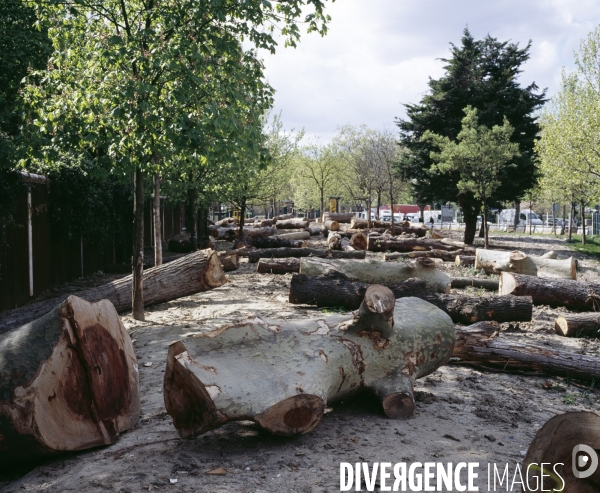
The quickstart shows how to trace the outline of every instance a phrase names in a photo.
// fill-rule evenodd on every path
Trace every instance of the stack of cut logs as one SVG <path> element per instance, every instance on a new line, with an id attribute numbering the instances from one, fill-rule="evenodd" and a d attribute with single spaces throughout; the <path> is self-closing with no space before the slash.
<path id="1" fill-rule="evenodd" d="M 255 318 L 170 344 L 164 380 L 164 404 L 182 438 L 196 436 L 232 420 L 252 419 L 265 430 L 282 435 L 304 434 L 318 425 L 327 404 L 364 387 L 373 390 L 389 418 L 409 417 L 415 409 L 413 383 L 449 361 L 530 374 L 550 373 L 584 379 L 600 379 L 600 359 L 501 338 L 499 323 L 531 321 L 534 304 L 562 306 L 570 310 L 556 320 L 556 332 L 566 336 L 596 335 L 600 328 L 600 284 L 578 282 L 574 258 L 558 259 L 554 251 L 542 256 L 496 250 L 475 250 L 462 243 L 431 233 L 422 225 L 359 220 L 348 214 L 327 214 L 319 224 L 286 215 L 263 221 L 251 221 L 241 230 L 234 219 L 224 219 L 210 227 L 213 240 L 237 240 L 236 249 L 225 251 L 201 250 L 148 270 L 144 278 L 144 300 L 150 305 L 217 288 L 226 283 L 225 272 L 238 269 L 240 256 L 257 265 L 258 273 L 291 273 L 289 303 L 343 308 L 355 312 L 295 321 Z M 64 298 L 56 298 L 0 314 L 0 460 L 5 464 L 64 451 L 77 450 L 114 443 L 120 433 L 135 426 L 140 410 L 137 363 L 133 345 L 117 313 L 131 307 L 131 275 L 120 280 Z M 453 262 L 486 272 L 490 277 L 452 278 L 438 267 L 444 262 Z M 498 291 L 499 296 L 474 296 L 450 291 L 470 286 Z M 308 248 L 306 241 L 312 234 L 325 234 L 327 249 Z M 185 237 L 176 239 L 173 248 L 184 249 Z M 180 338 L 175 326 L 172 341 Z"/>

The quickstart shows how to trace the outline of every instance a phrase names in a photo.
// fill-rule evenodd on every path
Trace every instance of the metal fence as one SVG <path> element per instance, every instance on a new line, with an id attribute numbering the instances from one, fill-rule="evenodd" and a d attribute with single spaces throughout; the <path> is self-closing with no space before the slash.
<path id="1" fill-rule="evenodd" d="M 532 233 L 545 234 L 561 234 L 561 226 L 556 226 L 536 225 L 526 226 L 522 225 L 517 227 L 505 224 L 499 224 L 491 223 L 489 226 L 489 232 L 512 232 L 526 234 Z M 434 227 L 437 229 L 454 230 L 460 231 L 465 229 L 465 223 L 451 222 L 453 223 L 434 223 Z M 582 234 L 583 229 L 580 225 L 578 228 L 572 227 L 572 234 Z M 600 234 L 600 233 L 593 232 L 592 226 L 587 226 L 586 234 Z M 477 228 L 481 227 L 481 222 L 477 222 Z M 600 232 L 600 218 L 598 231 Z"/>

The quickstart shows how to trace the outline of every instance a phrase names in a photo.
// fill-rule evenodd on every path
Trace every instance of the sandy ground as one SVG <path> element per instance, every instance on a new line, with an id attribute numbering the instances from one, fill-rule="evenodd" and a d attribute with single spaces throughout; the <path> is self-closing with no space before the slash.
<path id="1" fill-rule="evenodd" d="M 230 492 L 339 492 L 340 462 L 479 462 L 479 489 L 487 491 L 486 464 L 515 464 L 521 461 L 537 430 L 555 414 L 575 410 L 600 411 L 600 393 L 594 389 L 558 378 L 536 377 L 479 371 L 465 366 L 449 365 L 418 381 L 416 387 L 417 411 L 411 419 L 399 421 L 386 419 L 377 399 L 366 393 L 332 404 L 321 423 L 309 434 L 293 438 L 274 437 L 260 430 L 251 422 L 231 423 L 193 439 L 180 439 L 164 407 L 162 391 L 167 346 L 175 340 L 253 315 L 264 317 L 293 319 L 326 316 L 327 310 L 290 305 L 287 300 L 290 276 L 257 275 L 254 266 L 244 260 L 239 270 L 228 275 L 230 282 L 218 289 L 155 306 L 148 310 L 146 323 L 137 323 L 126 315 L 123 320 L 134 342 L 139 362 L 142 408 L 140 423 L 112 446 L 55 458 L 33 468 L 5 473 L 0 479 L 0 491 L 91 492 L 118 492 L 165 491 L 225 493 Z M 537 306 L 531 323 L 503 324 L 503 336 L 588 354 L 600 354 L 598 339 L 565 339 L 554 335 L 553 320 L 561 310 Z M 562 256 L 577 255 L 581 280 L 599 279 L 598 262 L 571 252 L 561 239 L 512 236 L 491 236 L 494 246 L 540 254 L 552 249 Z M 444 267 L 453 276 L 482 275 L 447 263 Z M 224 476 L 205 474 L 219 467 L 228 471 Z M 471 294 L 486 296 L 491 294 L 471 288 Z"/>

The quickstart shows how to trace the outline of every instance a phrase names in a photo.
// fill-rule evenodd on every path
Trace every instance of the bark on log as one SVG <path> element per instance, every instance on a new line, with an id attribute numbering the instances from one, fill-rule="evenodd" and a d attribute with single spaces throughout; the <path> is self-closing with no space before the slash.
<path id="1" fill-rule="evenodd" d="M 0 336 L 0 463 L 4 466 L 54 453 L 79 450 L 114 443 L 120 433 L 133 427 L 139 419 L 140 405 L 137 362 L 132 343 L 113 305 L 107 299 L 92 304 L 75 296 L 69 296 L 66 300 L 41 317 Z"/>
<path id="2" fill-rule="evenodd" d="M 275 219 L 265 219 L 267 220 L 262 220 L 259 225 L 261 227 L 274 226 L 276 222 Z"/>
<path id="3" fill-rule="evenodd" d="M 567 314 L 557 317 L 555 324 L 555 330 L 560 335 L 568 337 L 582 337 L 597 336 L 600 332 L 600 313 L 594 312 L 595 313 L 573 314 Z"/>
<path id="4" fill-rule="evenodd" d="M 256 238 L 251 241 L 252 245 L 257 248 L 279 248 L 283 247 L 292 248 L 301 248 L 306 246 L 307 242 L 303 240 L 282 238 L 278 236 L 266 238 Z"/>
<path id="5" fill-rule="evenodd" d="M 274 217 L 275 221 L 286 220 L 291 219 L 295 216 L 292 214 L 283 214 Z"/>
<path id="6" fill-rule="evenodd" d="M 421 251 L 432 250 L 455 251 L 456 247 L 452 245 L 448 245 L 440 241 L 427 238 L 406 238 L 386 236 L 379 236 L 369 235 L 368 240 L 368 250 L 376 252 L 394 251 L 399 252 Z"/>
<path id="7" fill-rule="evenodd" d="M 427 291 L 425 280 L 413 278 L 406 281 L 394 284 L 385 284 L 394 294 L 396 299 L 412 296 L 417 297 L 429 302 L 450 315 L 454 323 L 470 324 L 480 321 L 515 322 L 522 321 L 531 321 L 533 305 L 530 297 L 503 296 L 493 297 L 471 297 L 460 295 L 440 295 Z M 320 276 L 311 277 L 301 274 L 292 276 L 290 287 L 289 302 L 295 304 L 303 304 L 314 305 L 318 307 L 333 307 L 340 306 L 352 311 L 359 307 L 365 292 L 370 284 L 362 282 L 353 282 L 340 272 L 331 270 Z"/>
<path id="8" fill-rule="evenodd" d="M 310 233 L 306 231 L 297 231 L 297 232 L 281 234 L 276 235 L 277 238 L 291 240 L 308 240 L 310 237 Z"/>
<path id="9" fill-rule="evenodd" d="M 445 293 L 449 292 L 451 279 L 448 275 L 432 266 L 423 265 L 416 261 L 401 263 L 389 263 L 373 260 L 368 260 L 361 262 L 347 260 L 321 259 L 308 257 L 301 259 L 300 273 L 310 276 L 319 276 L 329 269 L 333 269 L 343 273 L 352 280 L 371 283 L 395 283 L 415 277 L 426 280 L 429 290 Z"/>
<path id="10" fill-rule="evenodd" d="M 324 224 L 324 228 L 330 231 L 338 231 L 340 228 L 340 226 L 338 222 L 333 220 L 325 220 Z"/>
<path id="11" fill-rule="evenodd" d="M 455 264 L 458 266 L 468 267 L 469 266 L 474 266 L 475 262 L 475 256 L 469 256 L 457 254 L 455 258 Z"/>
<path id="12" fill-rule="evenodd" d="M 323 228 L 320 226 L 310 226 L 306 228 L 306 231 L 312 236 L 321 234 L 323 232 Z"/>
<path id="13" fill-rule="evenodd" d="M 230 225 L 232 228 L 235 223 L 235 222 L 234 218 L 227 217 L 220 220 L 215 223 L 214 226 L 218 227 L 222 227 L 228 225 Z"/>
<path id="14" fill-rule="evenodd" d="M 500 275 L 499 294 L 512 294 L 518 296 L 532 296 L 533 303 L 537 305 L 563 306 L 569 309 L 577 311 L 595 311 L 600 310 L 600 284 L 562 279 L 550 279 L 504 272 Z"/>
<path id="15" fill-rule="evenodd" d="M 265 273 L 277 274 L 296 273 L 300 271 L 300 260 L 297 258 L 262 258 L 258 261 L 256 273 L 266 274 Z"/>
<path id="16" fill-rule="evenodd" d="M 226 279 L 216 252 L 209 250 L 200 250 L 176 260 L 148 270 L 144 272 L 143 294 L 145 307 L 216 288 L 224 284 Z M 132 291 L 131 285 L 132 279 L 130 275 L 120 279 L 104 285 L 75 293 L 79 297 L 91 302 L 95 302 L 105 299 L 109 300 L 119 312 L 130 308 Z M 63 296 L 3 312 L 0 316 L 0 333 L 32 321 L 51 311 L 55 306 L 63 302 L 68 296 Z"/>
<path id="17" fill-rule="evenodd" d="M 537 433 L 524 458 L 523 469 L 528 471 L 529 487 L 525 481 L 523 492 L 557 491 L 580 493 L 597 493 L 600 489 L 600 468 L 596 468 L 595 472 L 591 469 L 594 458 L 589 453 L 581 454 L 574 451 L 577 446 L 584 444 L 596 451 L 600 450 L 600 416 L 591 412 L 577 411 L 562 414 L 552 417 Z M 578 478 L 574 474 L 574 468 L 579 471 L 583 472 L 587 471 L 592 472 L 591 476 Z M 554 464 L 563 464 L 560 470 L 560 478 L 554 474 L 553 468 Z M 587 456 L 588 461 L 579 464 L 579 455 Z M 537 467 L 528 468 L 529 464 L 537 464 Z M 541 464 L 544 464 L 544 471 L 541 470 Z M 577 464 L 573 463 L 574 457 Z"/>
<path id="18" fill-rule="evenodd" d="M 585 380 L 596 379 L 600 378 L 600 358 L 553 349 L 546 346 L 537 346 L 496 337 L 500 328 L 487 322 L 480 322 L 469 326 L 456 328 L 456 342 L 454 348 L 453 356 L 474 365 L 491 368 L 499 368 L 505 371 L 511 371 L 524 372 L 530 374 L 544 374 L 560 375 Z"/>
<path id="19" fill-rule="evenodd" d="M 224 272 L 229 272 L 234 271 L 239 269 L 239 258 L 237 253 L 225 252 L 219 252 L 218 254 L 220 262 Z"/>
<path id="20" fill-rule="evenodd" d="M 499 279 L 469 278 L 457 277 L 452 279 L 451 284 L 452 289 L 463 289 L 469 287 L 479 288 L 494 291 L 499 291 Z M 499 294 L 517 294 L 515 293 L 501 293 Z"/>
<path id="21" fill-rule="evenodd" d="M 333 251 L 305 248 L 280 248 L 249 250 L 243 253 L 248 257 L 250 263 L 255 263 L 262 258 L 294 258 L 309 257 L 355 259 L 364 259 L 367 254 L 363 251 Z"/>
<path id="22" fill-rule="evenodd" d="M 460 254 L 461 250 L 457 251 L 429 250 L 425 251 L 399 252 L 395 253 L 385 254 L 384 257 L 385 260 L 392 260 L 418 258 L 435 258 L 440 259 L 444 261 L 455 261 L 456 256 Z"/>
<path id="23" fill-rule="evenodd" d="M 329 234 L 327 238 L 327 244 L 328 250 L 342 250 L 342 244 L 341 246 L 342 237 L 340 234 L 333 232 L 329 232 Z"/>
<path id="24" fill-rule="evenodd" d="M 576 263 L 573 257 L 566 259 L 557 259 L 531 256 L 519 251 L 508 252 L 495 250 L 476 249 L 475 268 L 483 270 L 488 273 L 511 272 L 544 278 L 576 279 Z"/>
<path id="25" fill-rule="evenodd" d="M 355 217 L 353 213 L 325 213 L 324 212 L 323 217 L 326 222 L 327 220 L 336 221 L 339 223 L 350 223 Z"/>
<path id="26" fill-rule="evenodd" d="M 361 250 L 365 251 L 367 250 L 367 246 L 368 240 L 366 235 L 360 232 L 356 232 L 358 233 L 354 233 L 350 239 L 350 246 L 357 250 Z"/>
<path id="27" fill-rule="evenodd" d="M 264 429 L 279 435 L 290 435 L 306 433 L 315 428 L 322 417 L 326 404 L 363 388 L 371 389 L 382 401 L 384 411 L 388 417 L 397 419 L 411 416 L 415 407 L 413 388 L 414 380 L 430 373 L 446 362 L 451 353 L 454 340 L 454 326 L 446 314 L 420 299 L 406 298 L 395 302 L 392 293 L 382 286 L 373 286 L 367 292 L 358 314 L 351 319 L 346 315 L 334 315 L 297 321 L 253 319 L 180 341 L 170 345 L 164 383 L 164 395 L 166 408 L 181 436 L 186 437 L 198 435 L 233 420 L 253 420 Z"/>
<path id="28" fill-rule="evenodd" d="M 308 227 L 310 223 L 303 218 L 292 218 L 294 219 L 282 220 L 278 220 L 276 223 L 276 229 L 304 229 Z"/>

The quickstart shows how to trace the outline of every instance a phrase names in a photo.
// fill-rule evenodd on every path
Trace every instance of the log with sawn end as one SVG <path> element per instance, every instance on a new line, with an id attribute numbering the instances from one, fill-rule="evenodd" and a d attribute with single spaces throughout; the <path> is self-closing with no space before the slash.
<path id="1" fill-rule="evenodd" d="M 568 337 L 598 337 L 600 334 L 600 313 L 596 312 L 592 312 L 590 313 L 581 313 L 575 314 L 571 313 L 563 314 L 555 319 L 555 330 L 560 335 Z"/>
<path id="2" fill-rule="evenodd" d="M 417 258 L 436 258 L 440 259 L 444 261 L 455 261 L 457 255 L 462 254 L 462 250 L 447 251 L 443 250 L 427 250 L 425 251 L 418 251 L 404 252 L 388 253 L 384 254 L 384 259 L 387 260 L 410 259 Z"/>
<path id="3" fill-rule="evenodd" d="M 428 238 L 407 238 L 387 236 L 380 236 L 368 235 L 368 250 L 376 252 L 406 252 L 432 250 L 454 251 L 458 250 L 456 246 L 447 244 L 440 241 Z"/>
<path id="4" fill-rule="evenodd" d="M 451 281 L 451 288 L 456 289 L 463 289 L 469 287 L 478 288 L 493 291 L 498 291 L 499 287 L 499 279 L 474 278 L 458 277 L 454 277 Z M 515 294 L 513 293 L 500 293 L 503 294 Z"/>
<path id="5" fill-rule="evenodd" d="M 512 322 L 531 321 L 533 306 L 531 297 L 503 296 L 481 297 L 447 294 L 437 294 L 427 290 L 426 280 L 414 278 L 402 282 L 385 284 L 394 294 L 397 299 L 412 296 L 417 297 L 429 302 L 450 315 L 454 323 L 470 324 L 480 321 Z M 341 272 L 330 270 L 319 276 L 310 277 L 300 274 L 292 276 L 290 287 L 289 302 L 295 304 L 307 304 L 319 307 L 343 307 L 349 310 L 354 310 L 359 307 L 365 292 L 370 284 L 362 282 L 352 282 Z"/>
<path id="6" fill-rule="evenodd" d="M 249 250 L 243 254 L 248 257 L 250 263 L 255 263 L 262 258 L 294 258 L 309 257 L 351 259 L 365 259 L 366 255 L 365 251 L 332 251 L 308 248 L 307 247 L 299 248 L 283 248 L 276 248 Z"/>
<path id="7" fill-rule="evenodd" d="M 148 306 L 216 288 L 227 282 L 217 254 L 214 250 L 200 250 L 168 263 L 144 271 L 143 287 L 144 305 Z M 118 280 L 96 287 L 75 293 L 79 297 L 91 302 L 95 302 L 104 299 L 109 300 L 118 311 L 130 310 L 132 302 L 131 274 Z M 0 316 L 0 333 L 22 325 L 42 316 L 66 299 L 66 295 L 4 312 Z"/>
<path id="8" fill-rule="evenodd" d="M 4 467 L 51 454 L 81 450 L 114 443 L 121 432 L 131 429 L 138 422 L 140 407 L 137 361 L 132 342 L 113 305 L 106 299 L 93 304 L 75 296 L 70 297 L 39 318 L 0 335 L 0 464 Z"/>
<path id="9" fill-rule="evenodd" d="M 297 258 L 262 258 L 258 261 L 256 273 L 265 274 L 276 274 L 297 273 L 300 269 L 300 260 Z"/>
<path id="10" fill-rule="evenodd" d="M 387 288 L 376 285 L 369 287 L 357 315 L 328 315 L 313 319 L 294 320 L 271 320 L 256 318 L 175 342 L 169 348 L 164 383 L 165 406 L 181 437 L 193 437 L 233 420 L 253 420 L 262 428 L 278 435 L 291 435 L 307 433 L 316 427 L 322 418 L 326 405 L 364 388 L 369 389 L 381 400 L 385 414 L 392 419 L 406 418 L 413 414 L 415 407 L 413 381 L 430 373 L 448 361 L 454 342 L 454 326 L 448 315 L 416 297 L 396 300 Z"/>
<path id="11" fill-rule="evenodd" d="M 528 255 L 520 251 L 515 251 L 509 252 L 496 250 L 476 249 L 475 269 L 481 269 L 488 273 L 510 272 L 543 278 L 576 279 L 576 260 L 572 257 L 565 259 L 557 259 L 550 256 L 542 256 L 540 257 Z"/>

